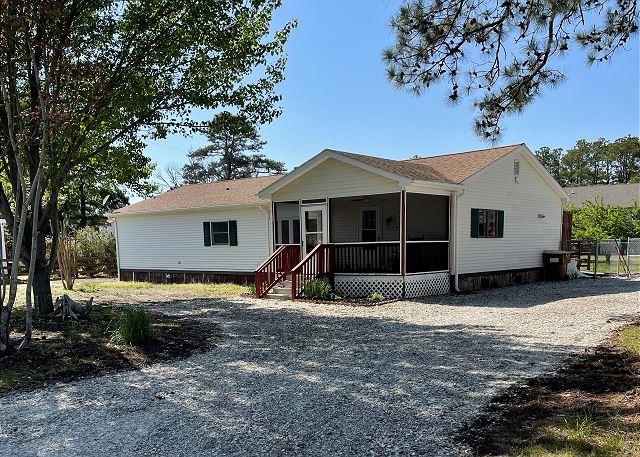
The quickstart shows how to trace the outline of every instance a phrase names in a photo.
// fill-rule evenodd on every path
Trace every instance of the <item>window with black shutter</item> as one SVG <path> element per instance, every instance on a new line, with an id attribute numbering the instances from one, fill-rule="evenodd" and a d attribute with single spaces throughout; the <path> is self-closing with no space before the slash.
<path id="1" fill-rule="evenodd" d="M 203 222 L 203 228 L 204 246 L 217 246 L 219 245 L 238 246 L 237 221 L 233 220 L 229 221 Z"/>
<path id="2" fill-rule="evenodd" d="M 504 211 L 500 210 L 486 209 L 479 209 L 475 208 L 471 210 L 471 238 L 504 238 Z"/>

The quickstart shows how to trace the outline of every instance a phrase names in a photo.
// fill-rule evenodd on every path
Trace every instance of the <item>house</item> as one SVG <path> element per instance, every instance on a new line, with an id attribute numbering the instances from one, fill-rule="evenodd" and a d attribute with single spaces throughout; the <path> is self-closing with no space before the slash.
<path id="1" fill-rule="evenodd" d="M 640 183 L 624 183 L 622 184 L 614 184 L 570 187 L 565 187 L 565 191 L 569 194 L 571 200 L 571 204 L 578 206 L 587 201 L 594 202 L 600 202 L 605 205 L 609 205 L 625 207 L 631 207 L 636 203 L 640 203 Z"/>
<path id="2" fill-rule="evenodd" d="M 289 280 L 292 296 L 298 296 L 307 280 L 328 275 L 339 294 L 365 296 L 377 291 L 386 297 L 411 297 L 538 280 L 542 270 L 542 251 L 560 247 L 562 207 L 568 196 L 523 143 L 510 146 L 406 160 L 393 160 L 326 149 L 285 175 L 185 186 L 114 212 L 119 274 L 122 280 L 179 281 L 257 281 L 258 294 L 265 295 L 277 282 Z"/>

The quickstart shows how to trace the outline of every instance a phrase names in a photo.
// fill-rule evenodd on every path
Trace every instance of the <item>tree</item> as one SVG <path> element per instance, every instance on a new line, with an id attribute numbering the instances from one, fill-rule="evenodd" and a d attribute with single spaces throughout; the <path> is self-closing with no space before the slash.
<path id="1" fill-rule="evenodd" d="M 285 169 L 284 164 L 270 159 L 263 155 L 258 153 L 266 143 L 260 139 L 259 133 L 254 123 L 243 115 L 234 115 L 226 111 L 216 115 L 206 128 L 206 135 L 210 144 L 204 147 L 189 153 L 190 162 L 183 167 L 183 178 L 186 183 L 200 183 L 251 177 L 263 174 L 270 174 L 283 173 Z"/>
<path id="2" fill-rule="evenodd" d="M 548 87 L 552 87 L 564 80 L 564 75 L 554 64 L 571 46 L 576 45 L 586 53 L 588 65 L 609 60 L 638 30 L 637 4 L 635 0 L 577 0 L 573 1 L 487 0 L 410 0 L 402 6 L 390 23 L 396 37 L 395 45 L 385 51 L 383 57 L 387 67 L 388 79 L 401 88 L 406 88 L 418 95 L 441 81 L 449 84 L 448 99 L 455 104 L 464 96 L 476 97 L 473 107 L 478 113 L 475 123 L 475 133 L 488 140 L 495 141 L 500 137 L 502 116 L 521 112 Z"/>
<path id="3" fill-rule="evenodd" d="M 575 146 L 565 152 L 562 148 L 551 149 L 547 147 L 542 147 L 534 153 L 540 161 L 559 183 L 565 186 L 577 186 L 607 184 L 635 182 L 640 182 L 640 142 L 638 137 L 627 136 L 611 142 L 603 138 L 590 142 L 583 139 L 576 142 Z"/>
<path id="4" fill-rule="evenodd" d="M 554 179 L 562 184 L 563 179 L 562 172 L 562 160 L 563 152 L 562 148 L 556 148 L 552 149 L 545 146 L 536 151 L 535 154 L 539 161 L 554 178 Z"/>
<path id="5" fill-rule="evenodd" d="M 615 169 L 615 181 L 621 183 L 636 182 L 640 182 L 640 139 L 637 137 L 628 136 L 618 139 L 608 145 L 611 154 L 617 161 L 617 165 Z"/>
<path id="6" fill-rule="evenodd" d="M 273 33 L 269 30 L 271 17 L 281 0 L 231 1 L 194 0 L 187 2 L 168 0 L 83 1 L 75 0 L 4 0 L 0 12 L 0 81 L 3 90 L 0 111 L 0 132 L 5 150 L 0 159 L 3 184 L 0 188 L 0 212 L 16 235 L 16 254 L 34 270 L 33 280 L 35 303 L 41 314 L 52 309 L 49 276 L 57 242 L 57 218 L 62 188 L 68 184 L 72 172 L 94 158 L 118 148 L 126 155 L 143 150 L 145 140 L 165 137 L 168 132 L 180 132 L 191 128 L 190 113 L 193 108 L 214 109 L 232 106 L 248 118 L 261 122 L 270 122 L 279 112 L 276 85 L 282 80 L 285 61 L 283 48 L 294 22 Z M 49 234 L 52 239 L 50 253 L 47 257 L 45 240 Z M 3 317 L 11 312 L 3 308 Z"/>
<path id="7" fill-rule="evenodd" d="M 636 202 L 631 208 L 609 205 L 603 205 L 601 201 L 586 201 L 582 205 L 569 207 L 573 214 L 572 221 L 573 225 L 572 232 L 575 239 L 607 239 L 611 238 L 620 239 L 625 239 L 629 237 L 640 237 L 640 207 Z"/>
<path id="8" fill-rule="evenodd" d="M 105 214 L 127 205 L 129 201 L 128 193 L 144 197 L 148 197 L 157 191 L 157 186 L 149 181 L 153 168 L 150 159 L 138 151 L 126 151 L 114 149 L 92 158 L 81 166 L 76 167 L 70 171 L 67 182 L 60 191 L 59 203 L 60 223 L 64 221 L 71 231 L 86 227 L 98 227 L 104 225 L 107 219 Z"/>
<path id="9" fill-rule="evenodd" d="M 174 189 L 183 185 L 184 183 L 182 175 L 183 171 L 183 167 L 176 163 L 168 163 L 163 169 L 156 171 L 155 177 L 161 187 L 165 190 L 170 190 Z"/>

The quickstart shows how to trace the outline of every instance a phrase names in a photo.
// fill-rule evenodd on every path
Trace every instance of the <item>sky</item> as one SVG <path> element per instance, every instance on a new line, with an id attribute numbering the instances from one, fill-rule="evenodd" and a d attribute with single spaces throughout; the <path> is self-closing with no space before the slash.
<path id="1" fill-rule="evenodd" d="M 408 158 L 414 155 L 425 156 L 483 148 L 489 146 L 474 134 L 472 125 L 475 114 L 470 108 L 470 98 L 452 108 L 445 100 L 444 87 L 417 97 L 397 89 L 386 81 L 381 53 L 394 41 L 389 22 L 401 2 L 394 0 L 285 0 L 272 25 L 277 28 L 292 19 L 298 19 L 298 26 L 292 33 L 286 47 L 288 58 L 285 81 L 279 86 L 283 114 L 272 123 L 261 128 L 261 135 L 268 142 L 263 151 L 268 157 L 284 162 L 289 170 L 326 148 L 330 148 L 396 159 Z M 519 116 L 505 119 L 502 145 L 525 142 L 533 151 L 542 146 L 569 148 L 579 139 L 616 138 L 640 133 L 640 74 L 639 41 L 637 35 L 611 62 L 587 68 L 585 55 L 576 48 L 556 64 L 568 77 L 558 88 L 548 89 Z M 145 151 L 160 168 L 169 163 L 185 164 L 187 152 L 207 144 L 204 136 L 175 136 L 151 143 Z M 212 113 L 198 112 L 198 120 L 210 120 Z"/>

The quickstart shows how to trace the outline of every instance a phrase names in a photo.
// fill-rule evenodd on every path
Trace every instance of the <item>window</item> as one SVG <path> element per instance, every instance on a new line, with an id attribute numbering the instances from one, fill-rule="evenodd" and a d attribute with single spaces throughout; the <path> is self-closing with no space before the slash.
<path id="1" fill-rule="evenodd" d="M 229 245 L 228 221 L 222 222 L 211 222 L 212 234 L 212 245 Z"/>
<path id="2" fill-rule="evenodd" d="M 283 244 L 289 244 L 290 242 L 290 221 L 288 220 L 282 220 L 281 223 L 281 238 L 280 243 Z"/>
<path id="3" fill-rule="evenodd" d="M 277 235 L 278 244 L 300 244 L 300 219 L 281 219 L 279 223 L 279 229 Z"/>
<path id="4" fill-rule="evenodd" d="M 237 221 L 218 221 L 216 222 L 203 222 L 204 245 L 207 246 L 223 245 L 236 246 L 238 245 L 237 234 Z"/>
<path id="5" fill-rule="evenodd" d="M 380 219 L 381 211 L 380 207 L 361 207 L 359 210 L 359 241 L 364 242 L 376 242 L 381 234 L 381 223 Z"/>
<path id="6" fill-rule="evenodd" d="M 471 218 L 471 238 L 502 238 L 504 230 L 504 211 L 500 210 L 484 209 L 472 209 Z"/>

